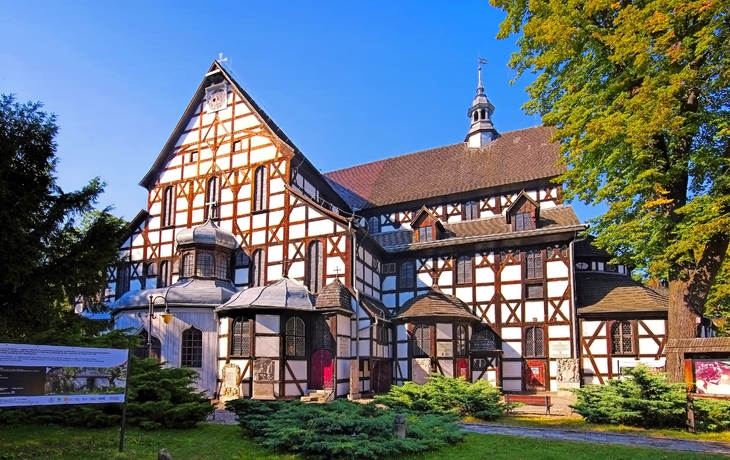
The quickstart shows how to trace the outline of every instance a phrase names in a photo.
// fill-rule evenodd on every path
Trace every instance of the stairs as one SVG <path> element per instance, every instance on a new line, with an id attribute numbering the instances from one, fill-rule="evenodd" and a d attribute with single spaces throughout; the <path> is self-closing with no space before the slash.
<path id="1" fill-rule="evenodd" d="M 301 397 L 300 400 L 304 402 L 313 403 L 325 403 L 329 401 L 332 394 L 332 390 L 309 390 L 307 395 Z"/>

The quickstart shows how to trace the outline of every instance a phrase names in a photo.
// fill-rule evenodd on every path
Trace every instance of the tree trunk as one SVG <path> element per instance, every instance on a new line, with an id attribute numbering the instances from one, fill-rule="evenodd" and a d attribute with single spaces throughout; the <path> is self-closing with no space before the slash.
<path id="1" fill-rule="evenodd" d="M 692 264 L 680 264 L 669 284 L 669 303 L 667 340 L 693 338 L 697 337 L 698 323 L 697 319 L 702 317 L 705 307 L 705 301 L 728 248 L 730 237 L 724 234 L 717 234 L 711 238 L 707 244 L 700 260 Z M 678 353 L 667 354 L 666 368 L 668 377 L 672 382 L 684 382 L 683 364 Z"/>

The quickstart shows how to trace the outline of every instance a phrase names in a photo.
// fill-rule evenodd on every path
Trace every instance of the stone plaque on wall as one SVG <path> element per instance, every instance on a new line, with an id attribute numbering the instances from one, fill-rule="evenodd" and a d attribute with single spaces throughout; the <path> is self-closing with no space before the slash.
<path id="1" fill-rule="evenodd" d="M 442 357 L 453 357 L 453 346 L 452 342 L 437 342 L 436 347 L 437 345 L 437 356 Z"/>
<path id="2" fill-rule="evenodd" d="M 570 358 L 571 356 L 570 341 L 549 341 L 549 354 L 551 358 Z"/>
<path id="3" fill-rule="evenodd" d="M 349 357 L 351 353 L 350 346 L 350 339 L 345 337 L 340 337 L 339 340 L 339 356 L 342 357 Z"/>
<path id="4" fill-rule="evenodd" d="M 579 369 L 579 359 L 558 359 L 556 363 L 557 365 L 557 370 L 556 381 L 564 383 L 579 383 L 580 378 Z"/>
<path id="5" fill-rule="evenodd" d="M 274 388 L 275 383 L 274 363 L 271 359 L 265 358 L 259 358 L 254 361 L 253 366 L 253 376 L 254 380 L 253 385 L 252 399 L 271 400 L 275 399 Z"/>
<path id="6" fill-rule="evenodd" d="M 431 372 L 431 358 L 416 358 L 412 360 L 412 372 L 413 382 L 421 384 L 426 383 Z"/>
<path id="7" fill-rule="evenodd" d="M 228 400 L 240 398 L 240 393 L 239 386 L 241 378 L 241 371 L 239 366 L 228 362 L 222 369 L 222 387 L 220 397 L 219 395 L 220 400 Z"/>

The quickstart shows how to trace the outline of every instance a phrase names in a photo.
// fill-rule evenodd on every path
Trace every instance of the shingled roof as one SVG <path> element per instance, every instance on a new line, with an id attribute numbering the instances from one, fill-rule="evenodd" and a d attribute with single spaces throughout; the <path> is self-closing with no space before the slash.
<path id="1" fill-rule="evenodd" d="M 576 258 L 583 258 L 595 260 L 602 260 L 604 259 L 609 260 L 613 258 L 608 252 L 593 245 L 595 237 L 590 235 L 585 238 L 577 241 L 574 248 Z"/>
<path id="2" fill-rule="evenodd" d="M 381 245 L 387 252 L 400 252 L 410 250 L 473 242 L 492 241 L 567 231 L 581 231 L 585 229 L 571 206 L 559 206 L 542 210 L 540 217 L 540 225 L 538 229 L 523 231 L 513 231 L 502 215 L 481 219 L 450 223 L 444 223 L 444 236 L 438 240 L 427 242 L 413 242 L 413 230 L 400 230 L 392 232 L 385 232 L 372 235 L 373 239 Z"/>
<path id="3" fill-rule="evenodd" d="M 338 279 L 336 279 L 332 282 L 324 286 L 320 291 L 317 297 L 315 308 L 341 308 L 347 310 L 352 310 L 352 301 L 353 297 L 348 288 Z"/>
<path id="4" fill-rule="evenodd" d="M 403 320 L 408 320 L 420 318 L 432 318 L 445 317 L 473 321 L 480 321 L 470 310 L 466 303 L 457 297 L 445 294 L 439 290 L 433 288 L 426 293 L 412 298 L 405 302 L 403 306 L 397 312 L 396 319 Z"/>
<path id="5" fill-rule="evenodd" d="M 666 313 L 668 309 L 668 292 L 662 288 L 653 288 L 645 286 L 624 275 L 596 273 L 576 273 L 576 291 L 579 316 L 628 313 Z"/>
<path id="6" fill-rule="evenodd" d="M 335 190 L 356 210 L 449 195 L 470 191 L 555 177 L 565 171 L 565 166 L 558 165 L 559 155 L 559 144 L 549 142 L 554 130 L 548 127 L 538 126 L 504 133 L 500 137 L 482 148 L 469 148 L 466 143 L 460 143 L 381 160 L 331 172 L 324 174 Z"/>

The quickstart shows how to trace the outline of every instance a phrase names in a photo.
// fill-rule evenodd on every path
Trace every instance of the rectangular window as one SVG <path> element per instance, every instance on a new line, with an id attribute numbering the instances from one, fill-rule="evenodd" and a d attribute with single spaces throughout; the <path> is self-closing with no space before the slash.
<path id="1" fill-rule="evenodd" d="M 526 294 L 526 298 L 530 299 L 534 299 L 543 298 L 543 285 L 539 284 L 541 285 L 527 285 Z"/>
<path id="2" fill-rule="evenodd" d="M 428 226 L 429 227 L 422 227 L 418 228 L 419 242 L 425 242 L 432 241 L 433 237 L 433 232 L 432 227 Z"/>
<path id="3" fill-rule="evenodd" d="M 198 153 L 197 151 L 194 151 L 190 152 L 190 161 L 191 163 L 197 161 L 198 157 Z"/>
<path id="4" fill-rule="evenodd" d="M 399 286 L 402 289 L 414 288 L 414 269 L 413 262 L 403 262 L 400 268 Z"/>
<path id="5" fill-rule="evenodd" d="M 522 213 L 517 213 L 515 216 L 515 230 L 528 230 L 532 228 L 532 222 L 531 213 L 527 212 Z"/>
<path id="6" fill-rule="evenodd" d="M 233 152 L 236 152 L 241 150 L 241 145 L 242 145 L 241 141 L 234 141 L 233 144 Z"/>
<path id="7" fill-rule="evenodd" d="M 478 203 L 474 201 L 466 202 L 464 206 L 463 219 L 466 220 L 471 220 L 478 219 L 479 217 Z"/>
<path id="8" fill-rule="evenodd" d="M 384 274 L 394 274 L 396 270 L 396 264 L 394 263 L 383 263 L 381 266 L 382 270 L 381 273 Z"/>
<path id="9" fill-rule="evenodd" d="M 468 284 L 472 283 L 472 259 L 469 255 L 459 256 L 457 260 L 456 272 L 457 278 L 456 280 L 457 284 Z"/>

